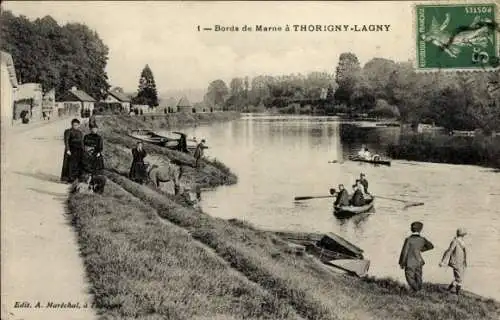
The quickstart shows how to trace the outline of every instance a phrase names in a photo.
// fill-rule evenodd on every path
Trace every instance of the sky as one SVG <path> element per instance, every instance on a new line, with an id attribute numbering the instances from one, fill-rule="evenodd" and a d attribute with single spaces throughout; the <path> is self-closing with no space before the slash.
<path id="1" fill-rule="evenodd" d="M 199 2 L 154 1 L 149 2 L 121 1 L 55 1 L 47 2 L 7 1 L 1 6 L 17 15 L 24 15 L 31 19 L 50 15 L 61 24 L 72 22 L 84 23 L 96 31 L 110 49 L 107 70 L 111 85 L 123 87 L 127 91 L 136 91 L 141 69 L 147 64 L 151 67 L 159 91 L 187 89 L 206 89 L 210 81 L 220 78 L 228 83 L 233 77 L 254 76 L 264 74 L 275 75 L 321 71 L 333 73 L 342 52 L 356 53 L 362 65 L 376 56 L 399 61 L 414 59 L 414 24 L 412 3 L 403 1 L 371 2 Z M 367 32 L 241 32 L 198 31 L 196 26 L 214 28 L 215 25 L 241 27 L 245 24 L 255 29 L 255 25 L 277 26 L 310 25 L 349 25 L 350 29 L 358 25 L 390 25 L 389 31 Z"/>

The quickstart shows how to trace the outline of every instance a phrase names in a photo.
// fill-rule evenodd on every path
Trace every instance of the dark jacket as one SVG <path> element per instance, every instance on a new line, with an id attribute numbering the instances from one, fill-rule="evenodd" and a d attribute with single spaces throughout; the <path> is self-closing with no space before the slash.
<path id="1" fill-rule="evenodd" d="M 365 179 L 361 179 L 360 181 L 363 186 L 366 193 L 368 193 L 368 181 Z"/>
<path id="2" fill-rule="evenodd" d="M 425 252 L 434 248 L 433 244 L 424 237 L 414 234 L 406 238 L 403 246 L 401 252 L 399 260 L 399 265 L 403 268 L 414 268 L 423 266 L 425 263 L 421 255 L 421 252 Z"/>
<path id="3" fill-rule="evenodd" d="M 335 206 L 349 206 L 349 195 L 347 190 L 346 189 L 342 189 L 344 190 L 340 191 L 334 203 Z"/>
<path id="4" fill-rule="evenodd" d="M 88 173 L 96 174 L 100 172 L 100 170 L 104 169 L 104 162 L 102 154 L 103 148 L 103 140 L 101 136 L 95 133 L 90 133 L 85 135 L 83 141 L 85 151 L 82 159 L 84 171 Z"/>
<path id="5" fill-rule="evenodd" d="M 365 203 L 364 197 L 362 191 L 358 189 L 354 192 L 351 203 L 354 206 L 363 206 Z"/>

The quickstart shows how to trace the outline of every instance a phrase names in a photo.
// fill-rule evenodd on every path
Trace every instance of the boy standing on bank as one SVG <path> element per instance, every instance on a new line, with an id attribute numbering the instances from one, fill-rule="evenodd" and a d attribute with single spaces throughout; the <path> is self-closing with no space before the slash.
<path id="1" fill-rule="evenodd" d="M 420 234 L 423 228 L 423 224 L 418 221 L 411 223 L 411 229 L 412 235 L 406 238 L 400 255 L 399 262 L 400 267 L 405 270 L 405 277 L 409 285 L 414 291 L 418 291 L 422 289 L 422 270 L 425 263 L 421 255 L 421 252 L 429 251 L 434 248 L 433 244 Z"/>
<path id="2" fill-rule="evenodd" d="M 459 228 L 456 232 L 456 236 L 451 242 L 449 248 L 445 252 L 439 265 L 441 267 L 449 266 L 453 269 L 454 281 L 448 286 L 448 291 L 452 291 L 454 287 L 456 291 L 457 296 L 460 292 L 465 271 L 467 264 L 467 253 L 466 246 L 463 238 L 467 235 L 467 231 L 463 228 Z"/>

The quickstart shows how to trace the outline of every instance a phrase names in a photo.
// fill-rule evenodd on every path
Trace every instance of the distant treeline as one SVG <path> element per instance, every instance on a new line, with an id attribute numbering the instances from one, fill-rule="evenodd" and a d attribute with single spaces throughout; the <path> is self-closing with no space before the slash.
<path id="1" fill-rule="evenodd" d="M 99 37 L 97 33 L 83 24 L 71 23 L 61 26 L 50 16 L 45 17 L 31 21 L 24 16 L 15 16 L 9 11 L 2 11 L 1 16 L 2 26 L 0 31 L 1 49 L 11 54 L 13 58 L 18 79 L 23 83 L 35 82 L 41 83 L 44 91 L 48 91 L 55 87 L 56 93 L 56 99 L 60 94 L 74 86 L 86 92 L 96 99 L 102 99 L 109 88 L 108 79 L 105 69 L 108 58 L 108 48 Z"/>
<path id="2" fill-rule="evenodd" d="M 224 105 L 227 109 L 250 110 L 257 106 L 287 110 L 288 106 L 297 101 L 302 101 L 301 105 L 311 104 L 318 111 L 357 114 L 367 113 L 372 116 L 397 117 L 407 122 L 426 123 L 442 126 L 448 129 L 465 130 L 481 129 L 485 131 L 500 130 L 500 71 L 470 73 L 458 72 L 417 73 L 411 62 L 396 62 L 381 58 L 374 58 L 361 67 L 358 59 L 354 53 L 342 53 L 335 71 L 335 75 L 324 72 L 315 72 L 308 75 L 295 74 L 277 77 L 267 76 L 258 76 L 254 78 L 233 78 L 228 87 L 222 80 L 216 80 L 209 84 L 204 103 Z M 320 97 L 322 88 L 327 88 L 326 96 Z"/>

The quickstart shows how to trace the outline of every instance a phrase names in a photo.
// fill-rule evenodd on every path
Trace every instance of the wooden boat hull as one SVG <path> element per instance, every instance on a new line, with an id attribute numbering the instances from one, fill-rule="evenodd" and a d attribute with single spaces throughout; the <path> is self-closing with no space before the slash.
<path id="1" fill-rule="evenodd" d="M 327 264 L 340 269 L 356 276 L 361 277 L 366 275 L 369 269 L 370 264 L 370 260 L 358 259 L 341 259 L 337 260 L 332 260 L 325 263 Z"/>
<path id="2" fill-rule="evenodd" d="M 381 165 L 391 166 L 391 161 L 387 160 L 369 160 L 358 157 L 352 156 L 348 158 L 350 159 L 348 160 L 352 161 L 368 163 L 372 164 Z"/>
<path id="3" fill-rule="evenodd" d="M 373 198 L 369 202 L 362 206 L 349 206 L 335 207 L 334 210 L 334 215 L 339 218 L 347 218 L 352 217 L 356 215 L 370 212 L 373 208 L 375 199 Z"/>
<path id="4" fill-rule="evenodd" d="M 164 138 L 155 134 L 153 131 L 145 129 L 140 129 L 138 130 L 132 130 L 132 131 L 128 133 L 128 136 L 141 141 L 161 146 L 165 146 L 166 142 L 167 144 L 167 139 Z"/>

